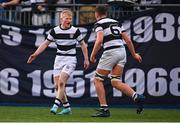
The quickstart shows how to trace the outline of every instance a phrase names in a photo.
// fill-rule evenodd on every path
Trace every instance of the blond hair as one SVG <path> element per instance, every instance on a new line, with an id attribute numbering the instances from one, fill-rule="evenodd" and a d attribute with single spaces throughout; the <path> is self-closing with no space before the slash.
<path id="1" fill-rule="evenodd" d="M 66 14 L 70 16 L 74 16 L 73 15 L 72 11 L 68 9 L 64 9 L 60 14 L 60 17 L 61 19 L 63 15 Z"/>

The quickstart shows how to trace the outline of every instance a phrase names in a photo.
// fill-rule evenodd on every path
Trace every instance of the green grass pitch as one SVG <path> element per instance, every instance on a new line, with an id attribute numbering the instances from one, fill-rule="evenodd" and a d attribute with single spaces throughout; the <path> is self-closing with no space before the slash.
<path id="1" fill-rule="evenodd" d="M 137 115 L 134 108 L 110 108 L 111 113 L 111 117 L 107 118 L 97 118 L 89 117 L 95 112 L 94 108 L 80 108 L 74 107 L 72 108 L 73 112 L 71 115 L 62 115 L 64 116 L 50 114 L 49 111 L 50 107 L 16 107 L 0 106 L 0 122 L 180 122 L 180 109 L 145 109 L 143 113 L 144 114 Z"/>

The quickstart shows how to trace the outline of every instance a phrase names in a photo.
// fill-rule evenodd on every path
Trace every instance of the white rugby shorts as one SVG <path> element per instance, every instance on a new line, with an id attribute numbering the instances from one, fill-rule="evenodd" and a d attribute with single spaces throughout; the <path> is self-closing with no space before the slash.
<path id="1" fill-rule="evenodd" d="M 124 66 L 127 61 L 126 55 L 126 51 L 124 47 L 122 48 L 117 48 L 105 51 L 103 53 L 99 61 L 97 68 L 100 69 L 107 70 L 111 71 L 115 65 L 121 65 L 123 68 Z"/>
<path id="2" fill-rule="evenodd" d="M 55 59 L 54 64 L 53 76 L 56 77 L 54 76 L 59 76 L 61 72 L 65 72 L 66 73 L 70 76 L 71 73 L 75 70 L 76 66 L 77 60 L 75 56 L 71 57 L 73 56 L 59 56 L 57 55 Z"/>

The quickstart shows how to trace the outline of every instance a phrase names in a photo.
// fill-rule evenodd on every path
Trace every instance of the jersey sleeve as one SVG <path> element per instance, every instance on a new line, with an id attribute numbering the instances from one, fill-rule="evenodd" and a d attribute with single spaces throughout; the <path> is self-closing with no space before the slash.
<path id="1" fill-rule="evenodd" d="M 78 28 L 75 34 L 76 40 L 80 43 L 82 40 L 83 42 L 83 37 L 79 29 Z"/>
<path id="2" fill-rule="evenodd" d="M 119 27 L 121 28 L 121 33 L 126 32 L 126 31 L 121 23 L 119 23 Z"/>
<path id="3" fill-rule="evenodd" d="M 122 25 L 121 27 L 121 31 L 122 33 L 125 32 L 126 32 L 126 31 Z"/>
<path id="4" fill-rule="evenodd" d="M 51 42 L 56 41 L 54 40 L 55 34 L 55 32 L 53 28 L 48 35 L 47 38 L 47 40 Z"/>
<path id="5" fill-rule="evenodd" d="M 95 32 L 102 31 L 103 31 L 103 28 L 101 24 L 97 23 L 94 25 L 94 30 Z"/>

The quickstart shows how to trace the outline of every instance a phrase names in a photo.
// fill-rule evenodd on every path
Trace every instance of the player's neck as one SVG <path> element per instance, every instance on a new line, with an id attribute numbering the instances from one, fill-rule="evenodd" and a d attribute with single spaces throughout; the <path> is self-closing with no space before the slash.
<path id="1" fill-rule="evenodd" d="M 71 26 L 72 25 L 66 26 L 61 24 L 60 27 L 61 29 L 65 30 L 70 28 Z"/>
<path id="2" fill-rule="evenodd" d="M 100 17 L 96 20 L 100 20 L 104 18 L 108 18 L 107 17 L 106 15 L 101 15 L 103 16 L 98 16 Z"/>

